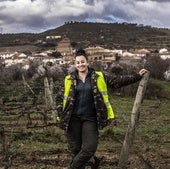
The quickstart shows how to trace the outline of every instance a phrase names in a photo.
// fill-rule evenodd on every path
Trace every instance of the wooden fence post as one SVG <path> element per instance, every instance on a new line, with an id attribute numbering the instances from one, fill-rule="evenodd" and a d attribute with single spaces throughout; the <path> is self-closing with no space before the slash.
<path id="1" fill-rule="evenodd" d="M 6 151 L 6 143 L 5 134 L 4 127 L 2 126 L 0 126 L 0 134 L 2 146 L 2 151 L 5 155 Z"/>
<path id="2" fill-rule="evenodd" d="M 53 94 L 54 84 L 53 79 L 54 78 L 50 78 L 50 89 L 52 96 Z"/>
<path id="3" fill-rule="evenodd" d="M 24 75 L 22 73 L 22 78 L 24 86 L 25 92 L 26 90 L 27 86 L 29 90 L 30 88 L 31 93 L 35 95 L 34 91 L 32 90 L 30 86 L 26 81 Z"/>
<path id="4" fill-rule="evenodd" d="M 46 105 L 48 108 L 49 106 L 52 111 L 53 122 L 56 123 L 56 114 L 55 107 L 53 99 L 52 92 L 50 89 L 49 83 L 47 77 L 44 78 L 45 93 L 45 99 Z"/>
<path id="5" fill-rule="evenodd" d="M 133 107 L 131 114 L 131 120 L 128 127 L 123 144 L 120 155 L 119 164 L 117 165 L 121 168 L 125 167 L 127 163 L 129 155 L 130 148 L 133 142 L 135 135 L 135 131 L 137 124 L 139 120 L 140 112 L 140 108 L 146 88 L 149 77 L 149 72 L 147 72 L 143 77 L 140 82 L 138 88 L 136 96 Z"/>

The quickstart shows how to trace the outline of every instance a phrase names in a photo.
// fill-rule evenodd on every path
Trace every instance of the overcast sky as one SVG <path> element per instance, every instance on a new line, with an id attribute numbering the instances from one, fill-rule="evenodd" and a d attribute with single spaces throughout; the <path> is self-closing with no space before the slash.
<path id="1" fill-rule="evenodd" d="M 120 22 L 118 23 L 124 22 L 141 24 L 146 25 L 150 25 L 153 27 L 157 27 L 170 28 L 170 0 L 0 0 L 0 33 L 19 33 L 26 32 L 37 33 L 41 32 L 58 27 L 69 21 L 82 21 L 104 22 L 109 23 Z"/>

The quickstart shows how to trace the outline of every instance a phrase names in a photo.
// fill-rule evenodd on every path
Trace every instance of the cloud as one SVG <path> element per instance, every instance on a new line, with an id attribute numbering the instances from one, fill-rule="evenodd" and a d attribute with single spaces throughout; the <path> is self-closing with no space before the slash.
<path id="1" fill-rule="evenodd" d="M 170 14 L 170 3 L 166 0 L 136 0 L 138 1 L 130 0 L 73 0 L 0 0 L 0 26 L 3 30 L 4 33 L 33 32 L 41 32 L 53 28 L 57 27 L 63 24 L 68 21 L 79 21 L 114 22 L 129 22 L 153 26 L 158 27 L 165 27 L 170 28 L 169 18 Z"/>
<path id="2" fill-rule="evenodd" d="M 139 1 L 150 1 L 163 2 L 169 2 L 169 0 L 136 0 Z"/>

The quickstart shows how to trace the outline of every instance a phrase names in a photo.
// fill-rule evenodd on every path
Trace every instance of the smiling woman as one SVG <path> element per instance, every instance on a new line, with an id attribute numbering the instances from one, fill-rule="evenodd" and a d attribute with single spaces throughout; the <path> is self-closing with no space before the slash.
<path id="1" fill-rule="evenodd" d="M 75 68 L 77 69 L 65 77 L 64 90 L 63 106 L 63 110 L 60 116 L 60 127 L 65 131 L 68 142 L 70 153 L 71 151 L 72 160 L 70 164 L 69 169 L 85 169 L 86 164 L 95 153 L 97 149 L 98 143 L 98 129 L 102 129 L 107 125 L 110 120 L 114 119 L 114 113 L 111 105 L 109 101 L 109 97 L 107 91 L 107 85 L 114 89 L 123 86 L 139 81 L 146 72 L 145 69 L 140 70 L 139 73 L 133 74 L 135 75 L 116 77 L 115 76 L 109 77 L 105 76 L 102 72 L 93 70 L 95 69 L 89 67 L 87 56 L 84 50 L 81 49 L 76 51 L 75 60 Z"/>

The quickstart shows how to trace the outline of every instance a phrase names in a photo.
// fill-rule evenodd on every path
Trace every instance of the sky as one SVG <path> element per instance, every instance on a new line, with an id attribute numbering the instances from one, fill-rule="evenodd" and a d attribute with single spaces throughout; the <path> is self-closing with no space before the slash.
<path id="1" fill-rule="evenodd" d="M 144 26 L 149 25 L 153 27 L 166 28 L 170 28 L 170 0 L 0 0 L 0 33 L 38 33 L 43 32 L 47 30 L 56 28 L 62 25 L 66 22 L 70 21 L 89 22 L 112 23 L 116 22 L 120 23 L 124 22 L 131 23 L 143 24 Z"/>

